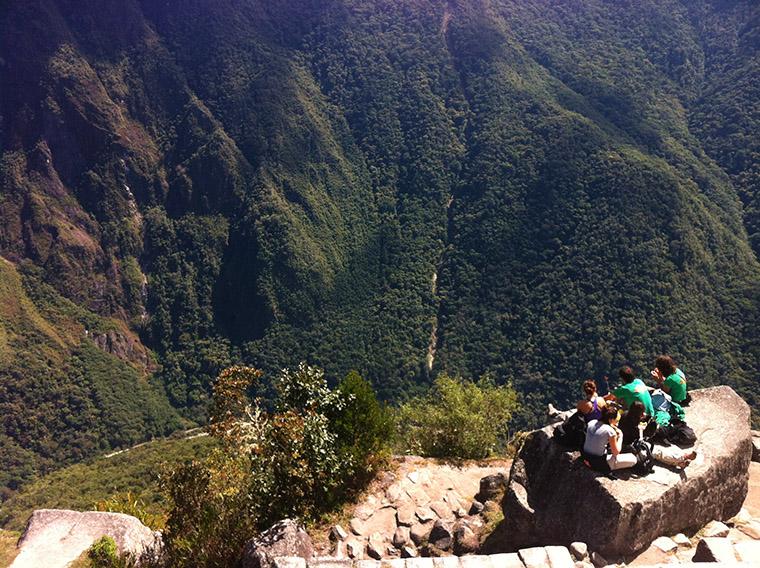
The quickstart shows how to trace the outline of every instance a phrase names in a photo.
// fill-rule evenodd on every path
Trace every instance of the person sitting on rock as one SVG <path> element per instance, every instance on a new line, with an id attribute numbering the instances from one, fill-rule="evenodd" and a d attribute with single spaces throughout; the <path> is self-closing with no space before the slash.
<path id="1" fill-rule="evenodd" d="M 619 371 L 619 375 L 622 382 L 622 386 L 618 387 L 605 397 L 608 400 L 618 401 L 626 410 L 635 401 L 639 401 L 644 405 L 645 411 L 648 417 L 652 417 L 654 413 L 651 396 L 645 383 L 640 379 L 636 377 L 633 369 L 629 366 L 624 366 Z"/>
<path id="2" fill-rule="evenodd" d="M 637 457 L 630 453 L 621 453 L 623 442 L 623 434 L 618 427 L 619 407 L 613 404 L 607 404 L 602 410 L 601 419 L 590 421 L 587 426 L 586 436 L 582 454 L 592 469 L 605 473 L 635 466 L 638 462 Z"/>
<path id="3" fill-rule="evenodd" d="M 675 446 L 663 447 L 645 439 L 647 435 L 647 430 L 642 431 L 642 427 L 646 422 L 644 405 L 638 401 L 634 401 L 628 410 L 619 421 L 619 427 L 623 434 L 623 451 L 630 451 L 636 454 L 642 450 L 641 444 L 647 444 L 652 458 L 656 461 L 683 469 L 696 458 L 696 452 L 684 450 Z"/>
<path id="4" fill-rule="evenodd" d="M 598 395 L 596 382 L 590 379 L 583 382 L 582 388 L 586 397 L 577 403 L 576 408 L 578 412 L 582 415 L 587 423 L 593 420 L 599 420 L 602 415 L 602 410 L 606 404 L 605 400 Z"/>
<path id="5" fill-rule="evenodd" d="M 677 367 L 672 357 L 665 355 L 659 355 L 655 361 L 655 368 L 651 371 L 651 375 L 657 383 L 658 387 L 669 394 L 673 401 L 683 406 L 687 405 L 690 399 L 687 390 L 687 384 L 686 377 L 683 371 Z"/>

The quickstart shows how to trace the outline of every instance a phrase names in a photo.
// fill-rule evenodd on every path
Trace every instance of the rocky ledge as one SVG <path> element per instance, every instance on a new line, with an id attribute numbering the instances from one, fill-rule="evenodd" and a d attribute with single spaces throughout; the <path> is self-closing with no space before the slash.
<path id="1" fill-rule="evenodd" d="M 748 491 L 748 470 L 752 452 L 749 407 L 729 386 L 692 391 L 693 401 L 686 411 L 686 420 L 698 436 L 697 446 L 698 458 L 684 471 L 658 465 L 652 474 L 639 478 L 629 473 L 617 472 L 618 479 L 610 479 L 594 472 L 581 464 L 578 452 L 568 452 L 552 440 L 553 425 L 529 434 L 512 466 L 509 483 L 502 505 L 505 518 L 498 542 L 492 544 L 491 550 L 510 552 L 531 546 L 568 545 L 575 541 L 584 541 L 591 548 L 610 558 L 628 556 L 647 547 L 658 536 L 697 529 L 714 519 L 725 520 L 734 516 L 740 509 Z"/>
<path id="2" fill-rule="evenodd" d="M 58 510 L 42 509 L 33 513 L 18 544 L 19 554 L 9 568 L 55 568 L 67 566 L 81 555 L 97 540 L 104 536 L 109 536 L 113 538 L 121 552 L 130 554 L 138 560 L 161 544 L 160 534 L 154 532 L 134 517 L 125 514 L 102 512 L 80 512 L 68 510 Z"/>

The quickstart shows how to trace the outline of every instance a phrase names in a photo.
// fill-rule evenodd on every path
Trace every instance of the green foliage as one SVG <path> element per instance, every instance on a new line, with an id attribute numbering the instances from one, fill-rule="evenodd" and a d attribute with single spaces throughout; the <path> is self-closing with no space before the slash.
<path id="1" fill-rule="evenodd" d="M 393 441 L 394 429 L 393 417 L 389 409 L 380 403 L 371 385 L 355 371 L 351 371 L 338 385 L 337 391 L 345 402 L 345 408 L 331 418 L 331 426 L 336 438 L 337 450 L 345 484 L 361 486 L 373 475 L 384 457 L 384 452 Z"/>
<path id="2" fill-rule="evenodd" d="M 202 459 L 209 455 L 216 444 L 209 436 L 184 439 L 180 437 L 153 441 L 112 456 L 94 458 L 60 469 L 27 484 L 19 491 L 7 495 L 0 506 L 0 526 L 14 530 L 22 530 L 32 512 L 37 509 L 48 508 L 59 508 L 79 510 L 91 510 L 99 508 L 124 512 L 138 516 L 146 525 L 156 529 L 162 528 L 169 510 L 167 500 L 160 487 L 161 473 L 193 458 Z M 126 503 L 126 496 L 139 506 L 129 511 L 123 508 Z M 199 434 L 192 431 L 191 436 Z"/>
<path id="3" fill-rule="evenodd" d="M 403 443 L 405 452 L 431 457 L 448 458 L 486 458 L 503 449 L 509 437 L 508 425 L 517 406 L 518 395 L 510 385 L 497 386 L 488 376 L 476 382 L 440 375 L 436 380 L 429 394 L 409 401 L 400 407 L 397 414 L 397 438 Z"/>
<path id="4" fill-rule="evenodd" d="M 30 302 L 0 313 L 0 400 L 6 420 L 0 433 L 0 457 L 13 465 L 2 481 L 17 488 L 39 472 L 110 446 L 146 438 L 176 423 L 158 391 L 138 382 L 153 415 L 127 418 L 136 397 L 124 391 L 130 372 L 78 349 L 84 331 L 130 325 L 156 354 L 164 394 L 189 420 L 205 421 L 213 380 L 222 369 L 244 361 L 272 375 L 293 360 L 309 360 L 335 379 L 357 368 L 384 400 L 401 401 L 424 393 L 437 373 L 474 377 L 489 374 L 518 390 L 524 401 L 513 422 L 526 428 L 544 403 L 570 404 L 582 378 L 609 375 L 624 362 L 645 370 L 658 352 L 671 352 L 698 386 L 727 383 L 758 408 L 760 298 L 757 89 L 757 2 L 690 0 L 560 3 L 532 0 L 469 2 L 358 0 L 273 2 L 249 11 L 242 4 L 213 2 L 123 3 L 109 11 L 62 10 L 51 0 L 3 4 L 0 31 L 0 84 L 9 86 L 0 107 L 0 255 L 32 265 L 24 282 Z M 103 380 L 114 365 L 118 393 L 110 396 Z M 255 393 L 275 397 L 270 384 L 262 383 Z M 111 426 L 90 427 L 113 413 Z"/>
<path id="5" fill-rule="evenodd" d="M 222 372 L 215 383 L 210 432 L 222 445 L 207 459 L 188 462 L 174 470 L 164 481 L 172 503 L 165 533 L 166 555 L 171 566 L 228 566 L 238 561 L 244 543 L 257 530 L 263 530 L 282 518 L 296 518 L 306 521 L 313 520 L 337 506 L 359 485 L 352 472 L 371 472 L 372 459 L 384 449 L 377 438 L 388 427 L 374 393 L 358 375 L 349 376 L 338 390 L 329 389 L 321 370 L 302 363 L 295 369 L 284 369 L 275 379 L 276 402 L 274 411 L 267 410 L 259 399 L 250 400 L 246 392 L 263 377 L 260 370 L 244 367 L 232 367 Z M 340 437 L 350 425 L 370 425 L 368 432 L 351 432 L 345 440 Z M 362 408 L 373 412 L 371 420 L 357 415 Z"/>
<path id="6" fill-rule="evenodd" d="M 177 416 L 164 397 L 161 388 L 149 380 L 137 363 L 123 360 L 99 348 L 93 339 L 96 335 L 109 333 L 136 341 L 128 330 L 113 320 L 100 317 L 64 298 L 51 287 L 40 280 L 38 272 L 27 263 L 17 267 L 0 258 L 0 394 L 0 411 L 4 417 L 0 440 L 0 458 L 6 466 L 0 476 L 1 486 L 14 490 L 57 467 L 117 448 L 134 445 L 149 438 L 166 435 L 180 425 Z"/>
<path id="7" fill-rule="evenodd" d="M 160 530 L 164 528 L 165 522 L 165 515 L 150 512 L 148 506 L 145 502 L 130 491 L 124 493 L 116 493 L 103 500 L 97 502 L 94 508 L 98 511 L 113 512 L 126 514 L 136 518 L 145 525 L 155 530 Z"/>
<path id="8" fill-rule="evenodd" d="M 122 568 L 127 566 L 126 562 L 122 561 L 117 547 L 115 541 L 110 536 L 103 536 L 92 544 L 87 553 L 93 568 Z"/>

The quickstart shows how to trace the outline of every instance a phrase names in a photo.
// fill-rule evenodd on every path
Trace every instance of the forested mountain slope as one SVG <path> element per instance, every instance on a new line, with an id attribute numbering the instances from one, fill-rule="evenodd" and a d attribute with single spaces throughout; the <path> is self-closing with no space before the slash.
<path id="1" fill-rule="evenodd" d="M 187 417 L 203 418 L 209 383 L 223 366 L 240 360 L 270 370 L 307 360 L 336 377 L 355 367 L 388 399 L 401 399 L 441 371 L 513 381 L 531 408 L 546 400 L 566 402 L 575 396 L 579 379 L 607 374 L 626 361 L 644 370 L 659 351 L 673 353 L 696 384 L 729 383 L 758 408 L 760 359 L 757 329 L 760 302 L 758 152 L 758 3 L 746 1 L 551 2 L 547 0 L 297 0 L 153 1 L 11 0 L 0 5 L 0 254 L 85 312 L 122 323 L 111 343 L 138 336 L 141 343 L 117 352 L 130 368 L 143 367 Z M 24 397 L 10 387 L 19 380 L 6 361 L 0 375 L 4 403 L 48 413 L 39 397 Z M 31 364 L 20 367 L 24 380 L 44 390 L 46 372 Z M 4 433 L 25 452 L 42 452 L 5 422 Z M 8 360 L 43 359 L 20 344 L 10 347 Z M 75 457 L 64 438 L 53 454 Z M 78 433 L 82 428 L 74 419 L 60 430 Z M 89 350 L 89 336 L 75 341 Z"/>

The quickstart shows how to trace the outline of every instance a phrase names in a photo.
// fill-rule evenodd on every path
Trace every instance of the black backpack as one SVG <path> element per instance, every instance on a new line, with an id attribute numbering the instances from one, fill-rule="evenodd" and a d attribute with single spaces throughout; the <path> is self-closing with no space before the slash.
<path id="1" fill-rule="evenodd" d="M 576 450 L 581 450 L 585 442 L 586 428 L 586 423 L 584 418 L 579 412 L 575 412 L 563 423 L 559 425 L 554 429 L 553 434 L 555 441 L 569 449 Z"/>
<path id="2" fill-rule="evenodd" d="M 637 463 L 634 467 L 634 472 L 640 475 L 647 475 L 653 471 L 655 461 L 652 454 L 652 448 L 650 443 L 642 439 L 637 439 L 631 444 L 631 448 L 634 454 L 637 458 Z"/>

